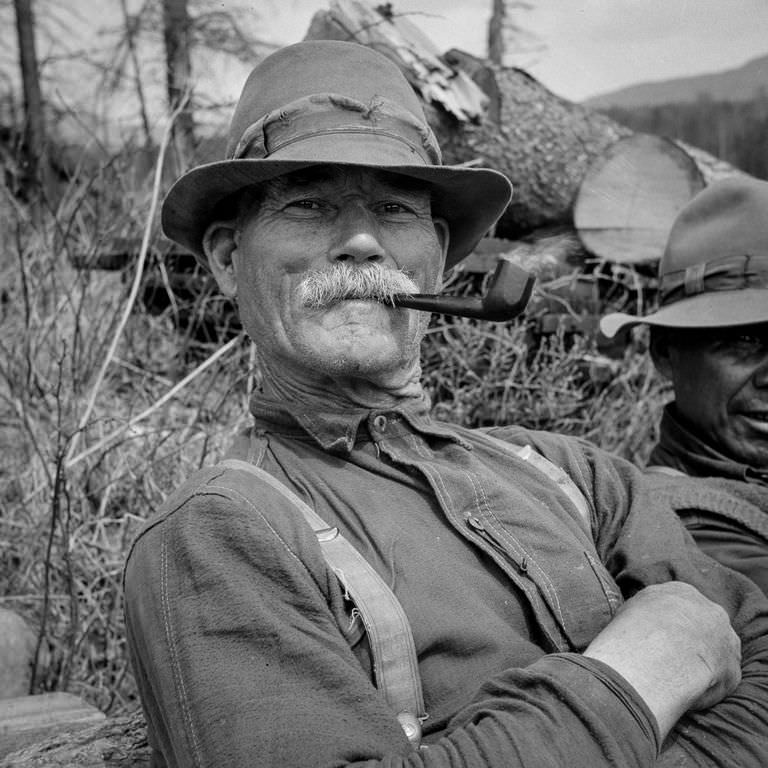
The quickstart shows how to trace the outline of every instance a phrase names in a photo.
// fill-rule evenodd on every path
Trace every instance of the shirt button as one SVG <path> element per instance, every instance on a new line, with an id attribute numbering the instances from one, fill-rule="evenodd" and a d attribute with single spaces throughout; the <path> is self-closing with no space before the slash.
<path id="1" fill-rule="evenodd" d="M 484 531 L 485 529 L 483 524 L 480 519 L 475 516 L 470 516 L 466 519 L 469 526 L 479 531 Z"/>
<path id="2" fill-rule="evenodd" d="M 387 427 L 387 418 L 383 415 L 378 415 L 374 417 L 373 422 L 375 429 L 381 432 L 385 432 Z"/>

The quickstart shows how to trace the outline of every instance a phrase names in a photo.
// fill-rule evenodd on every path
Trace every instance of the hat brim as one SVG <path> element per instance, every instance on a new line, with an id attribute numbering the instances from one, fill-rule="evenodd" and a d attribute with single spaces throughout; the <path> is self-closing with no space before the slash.
<path id="1" fill-rule="evenodd" d="M 674 303 L 644 317 L 620 313 L 611 313 L 600 319 L 600 331 L 610 339 L 623 329 L 639 324 L 683 328 L 712 328 L 737 326 L 768 322 L 768 288 L 749 288 L 733 291 L 722 291 L 700 294 Z"/>
<path id="2" fill-rule="evenodd" d="M 491 169 L 450 166 L 378 164 L 374 161 L 364 163 L 332 162 L 340 166 L 362 167 L 394 173 L 426 182 L 432 189 L 432 215 L 446 220 L 450 233 L 445 269 L 450 268 L 470 254 L 479 241 L 494 225 L 510 202 L 513 187 L 505 175 Z M 272 179 L 287 173 L 322 164 L 329 164 L 328 160 L 294 160 L 239 159 L 214 162 L 194 168 L 176 181 L 167 194 L 162 206 L 161 223 L 165 235 L 189 250 L 205 263 L 202 242 L 207 227 L 221 214 L 220 204 L 241 189 Z"/>

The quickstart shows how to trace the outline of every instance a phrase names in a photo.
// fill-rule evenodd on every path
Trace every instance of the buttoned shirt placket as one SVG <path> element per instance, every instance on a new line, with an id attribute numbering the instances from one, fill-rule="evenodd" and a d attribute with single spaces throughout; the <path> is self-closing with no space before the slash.
<path id="1" fill-rule="evenodd" d="M 537 619 L 539 627 L 551 647 L 551 653 L 573 650 L 540 594 L 549 591 L 550 605 L 558 606 L 558 599 L 549 574 L 539 566 L 529 548 L 501 525 L 487 502 L 480 465 L 472 469 L 451 466 L 445 461 L 440 461 L 425 437 L 403 423 L 399 416 L 392 417 L 383 413 L 375 413 L 369 419 L 369 428 L 377 453 L 398 464 L 417 470 L 427 481 L 445 517 L 460 535 L 491 557 L 526 598 Z M 458 449 L 471 453 L 472 446 L 456 439 Z"/>

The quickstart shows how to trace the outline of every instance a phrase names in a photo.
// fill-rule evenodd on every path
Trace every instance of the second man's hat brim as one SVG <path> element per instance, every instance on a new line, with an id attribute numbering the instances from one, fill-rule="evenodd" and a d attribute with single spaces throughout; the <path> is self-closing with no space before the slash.
<path id="1" fill-rule="evenodd" d="M 739 326 L 768 322 L 768 291 L 763 288 L 749 288 L 736 291 L 723 291 L 704 293 L 670 304 L 647 316 L 639 316 L 622 313 L 610 313 L 600 320 L 600 331 L 610 339 L 623 329 L 640 324 L 677 328 L 710 328 Z"/>

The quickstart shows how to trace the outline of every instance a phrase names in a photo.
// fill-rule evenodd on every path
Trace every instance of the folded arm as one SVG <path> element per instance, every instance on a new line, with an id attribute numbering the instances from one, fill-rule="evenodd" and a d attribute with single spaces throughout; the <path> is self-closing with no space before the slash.
<path id="1" fill-rule="evenodd" d="M 660 764 L 685 768 L 705 766 L 709 768 L 737 765 L 741 768 L 763 768 L 768 762 L 768 601 L 751 581 L 717 563 L 702 552 L 658 491 L 659 479 L 645 475 L 628 462 L 609 456 L 585 441 L 512 428 L 504 433 L 505 438 L 517 443 L 528 442 L 565 470 L 594 504 L 597 552 L 627 599 L 647 586 L 672 581 L 686 582 L 724 609 L 741 644 L 741 679 L 731 693 L 714 706 L 685 713 L 666 741 Z"/>
<path id="2" fill-rule="evenodd" d="M 268 515 L 229 494 L 207 487 L 146 531 L 134 546 L 125 572 L 126 616 L 132 655 L 153 738 L 172 766 L 370 766 L 497 767 L 568 765 L 574 768 L 653 766 L 659 744 L 652 716 L 632 688 L 603 663 L 573 654 L 548 655 L 526 668 L 504 670 L 481 686 L 476 697 L 458 712 L 444 735 L 424 750 L 412 751 L 394 715 L 376 690 L 339 628 L 344 616 L 343 597 L 335 576 L 329 573 L 312 535 L 288 508 L 274 514 L 284 502 L 265 491 L 259 506 L 271 509 Z"/>

